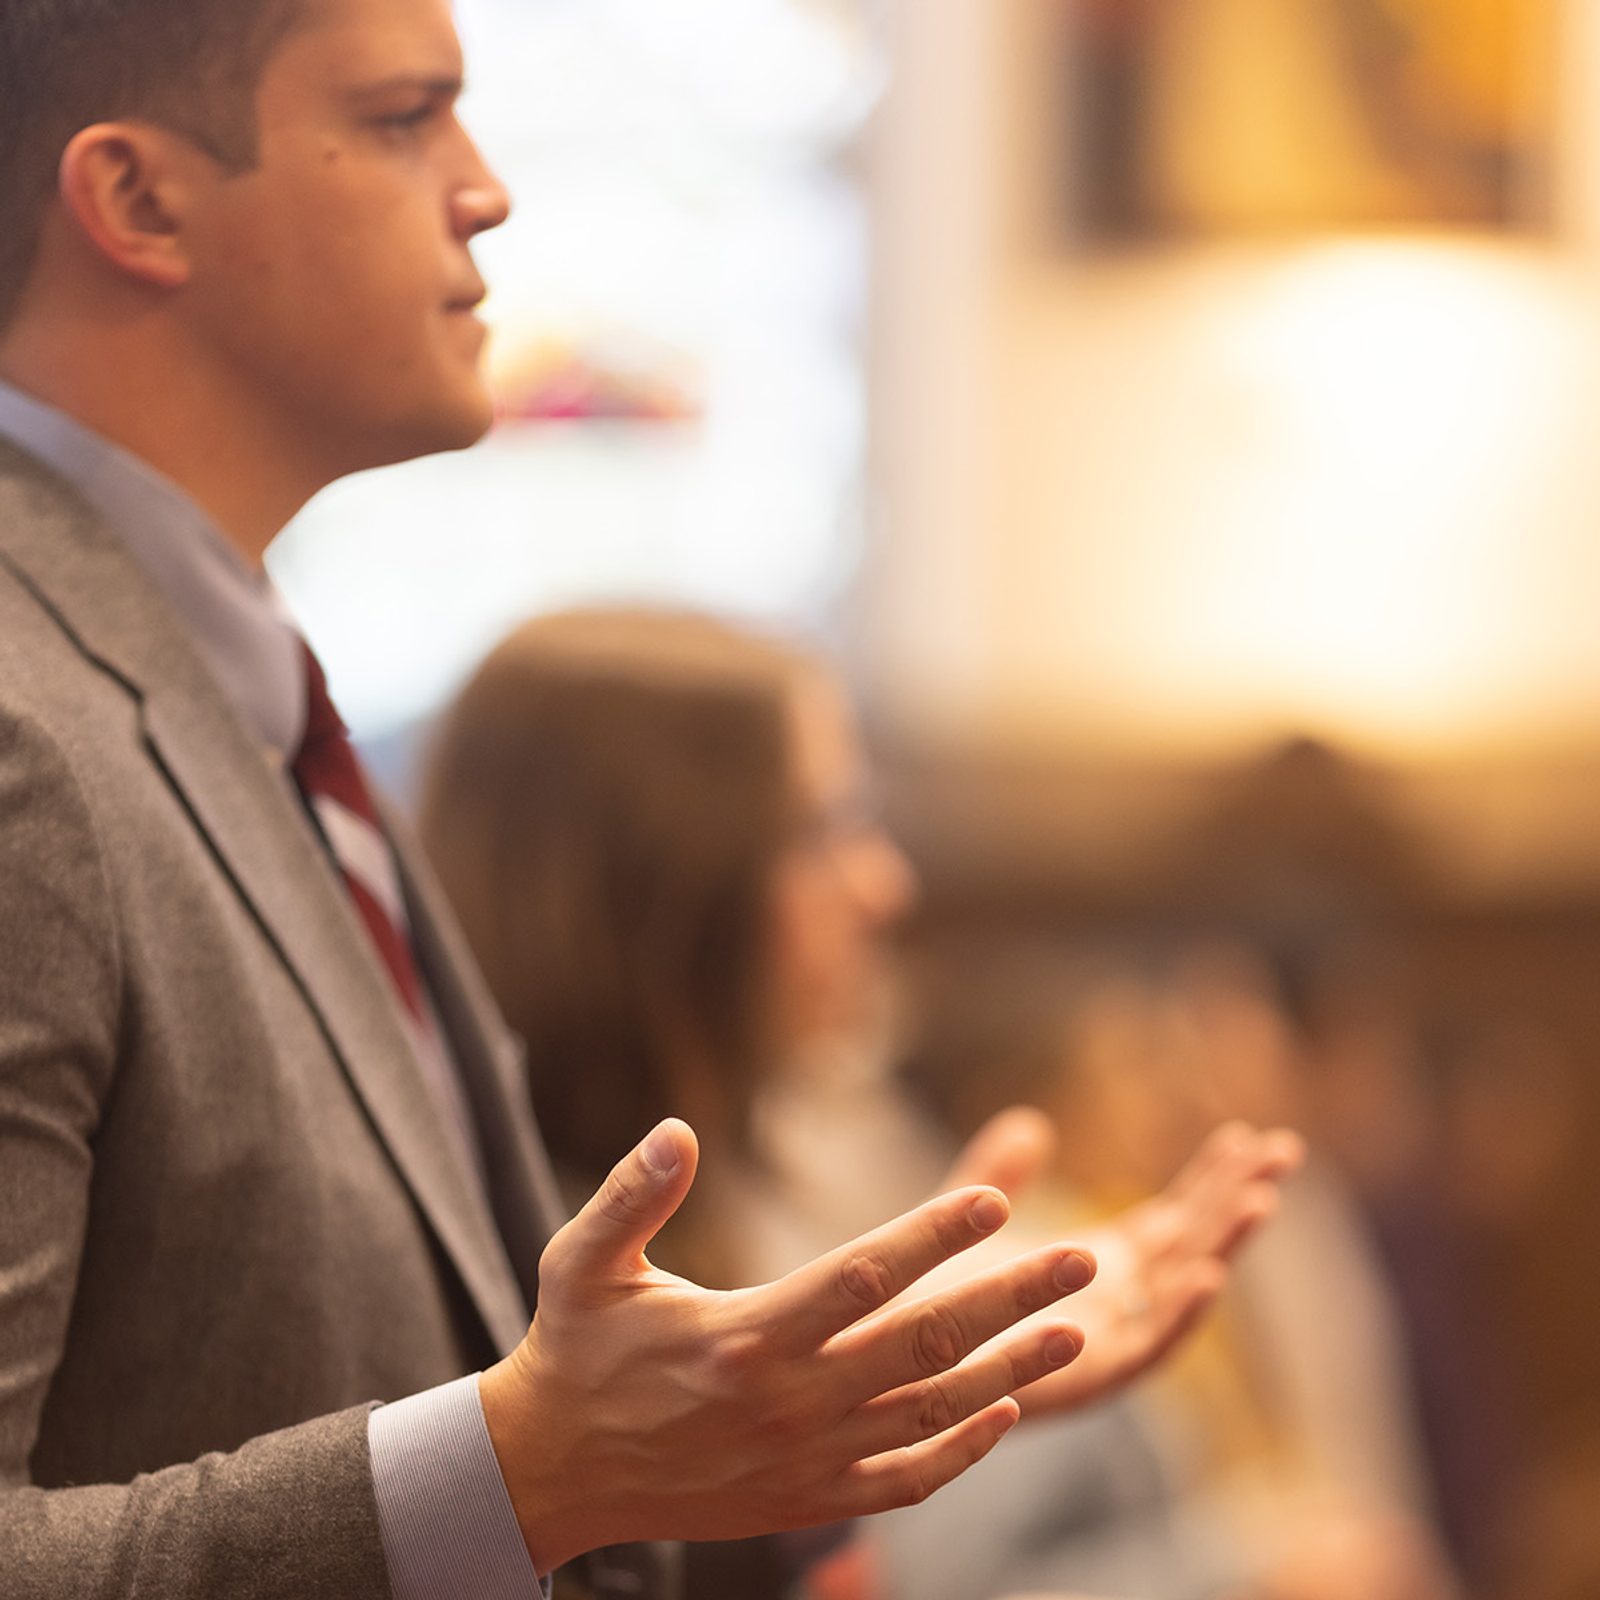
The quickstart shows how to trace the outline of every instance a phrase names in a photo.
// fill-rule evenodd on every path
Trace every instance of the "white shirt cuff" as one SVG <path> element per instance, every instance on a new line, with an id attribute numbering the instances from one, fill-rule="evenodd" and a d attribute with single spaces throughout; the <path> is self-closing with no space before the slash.
<path id="1" fill-rule="evenodd" d="M 368 1436 L 379 1521 L 394 1600 L 549 1600 L 549 1579 L 541 1582 L 530 1559 L 490 1439 L 479 1394 L 476 1374 L 374 1410 L 369 1417 Z"/>

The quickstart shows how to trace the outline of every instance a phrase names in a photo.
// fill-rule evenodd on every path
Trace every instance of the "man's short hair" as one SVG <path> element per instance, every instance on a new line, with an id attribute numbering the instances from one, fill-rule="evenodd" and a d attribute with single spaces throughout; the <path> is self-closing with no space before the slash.
<path id="1" fill-rule="evenodd" d="M 230 170 L 248 171 L 257 161 L 256 92 L 262 70 L 277 44 L 309 0 L 0 0 L 0 331 L 13 318 L 36 257 L 42 222 L 55 188 L 60 156 L 76 132 L 99 121 L 132 119 L 148 121 L 185 135 Z"/>

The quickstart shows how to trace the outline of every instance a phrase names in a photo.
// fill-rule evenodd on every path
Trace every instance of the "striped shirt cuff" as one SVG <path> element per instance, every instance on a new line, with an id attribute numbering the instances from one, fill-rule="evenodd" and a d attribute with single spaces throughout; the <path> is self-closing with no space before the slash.
<path id="1" fill-rule="evenodd" d="M 549 1600 L 549 1580 L 540 1581 L 527 1550 L 492 1447 L 479 1396 L 476 1374 L 374 1410 L 369 1416 L 368 1437 L 380 1527 L 393 1600 Z"/>

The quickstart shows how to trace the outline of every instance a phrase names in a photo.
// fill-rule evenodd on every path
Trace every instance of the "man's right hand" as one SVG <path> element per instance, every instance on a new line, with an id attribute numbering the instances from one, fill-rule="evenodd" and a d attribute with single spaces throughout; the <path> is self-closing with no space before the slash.
<path id="1" fill-rule="evenodd" d="M 932 1268 L 994 1232 L 1009 1214 L 1005 1196 L 987 1187 L 950 1192 L 768 1286 L 730 1292 L 709 1291 L 653 1268 L 643 1252 L 692 1186 L 698 1147 L 687 1125 L 669 1119 L 621 1162 L 581 1213 L 552 1240 L 541 1261 L 539 1310 L 523 1344 L 479 1380 L 490 1435 L 533 1561 L 543 1573 L 594 1547 L 645 1539 L 729 1539 L 850 1518 L 920 1501 L 987 1453 L 1019 1416 L 1011 1393 L 1073 1360 L 1083 1343 L 1077 1328 L 1052 1320 L 998 1336 L 1093 1278 L 1089 1253 L 1058 1244 L 1031 1252 L 937 1295 L 888 1305 Z"/>

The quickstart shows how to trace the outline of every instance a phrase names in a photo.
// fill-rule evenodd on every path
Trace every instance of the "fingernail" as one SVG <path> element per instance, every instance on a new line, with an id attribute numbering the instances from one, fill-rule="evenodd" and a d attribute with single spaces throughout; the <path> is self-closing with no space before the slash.
<path id="1" fill-rule="evenodd" d="M 642 1156 L 644 1164 L 651 1173 L 660 1178 L 668 1177 L 677 1170 L 680 1160 L 679 1145 L 669 1129 L 663 1124 L 652 1131 L 643 1145 Z"/>
<path id="2" fill-rule="evenodd" d="M 1078 1339 L 1065 1331 L 1057 1331 L 1048 1338 L 1045 1347 L 1045 1355 L 1053 1365 L 1063 1366 L 1071 1362 L 1079 1353 L 1081 1346 Z"/>
<path id="3" fill-rule="evenodd" d="M 971 1221 L 979 1231 L 987 1232 L 999 1227 L 1006 1219 L 1007 1213 L 1004 1204 L 993 1194 L 985 1194 L 975 1201 L 970 1212 Z"/>
<path id="4" fill-rule="evenodd" d="M 1054 1269 L 1054 1279 L 1057 1285 L 1067 1291 L 1079 1290 L 1092 1280 L 1095 1270 L 1095 1264 L 1081 1253 L 1069 1252 L 1058 1260 Z"/>

